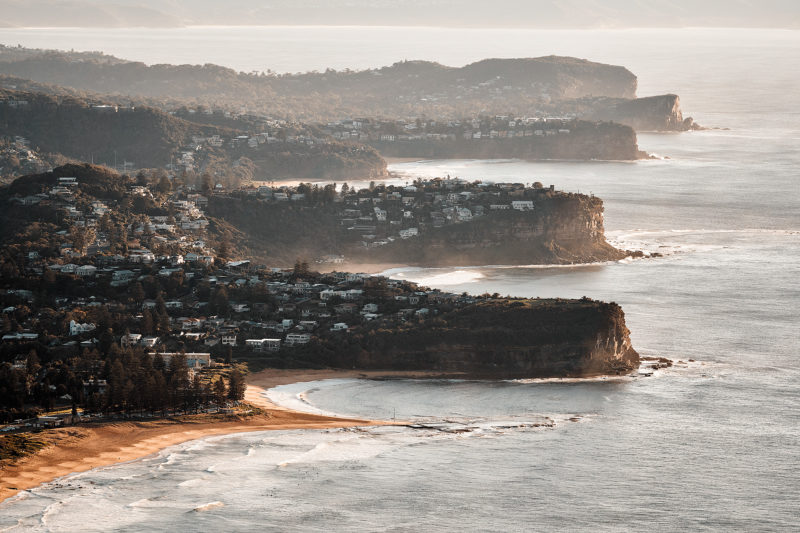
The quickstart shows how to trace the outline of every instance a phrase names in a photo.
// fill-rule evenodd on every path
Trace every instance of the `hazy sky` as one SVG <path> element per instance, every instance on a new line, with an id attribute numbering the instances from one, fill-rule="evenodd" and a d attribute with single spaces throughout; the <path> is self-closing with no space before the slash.
<path id="1" fill-rule="evenodd" d="M 490 27 L 613 28 L 636 27 L 690 27 L 703 26 L 800 28 L 800 0 L 480 0 L 0 0 L 0 26 L 21 27 L 79 26 L 84 27 L 114 27 L 137 26 L 164 27 L 191 25 L 269 25 L 282 24 L 337 25 L 416 25 Z"/>

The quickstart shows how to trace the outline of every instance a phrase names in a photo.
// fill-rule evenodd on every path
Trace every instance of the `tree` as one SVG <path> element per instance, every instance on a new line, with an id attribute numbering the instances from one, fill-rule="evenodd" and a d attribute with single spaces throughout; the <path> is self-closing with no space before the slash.
<path id="1" fill-rule="evenodd" d="M 169 179 L 166 175 L 162 175 L 158 183 L 157 188 L 159 192 L 166 193 L 170 192 L 172 188 L 172 185 Z"/>
<path id="2" fill-rule="evenodd" d="M 211 176 L 207 173 L 203 173 L 201 180 L 201 185 L 200 187 L 203 194 L 207 196 L 213 192 L 214 186 Z"/>
<path id="3" fill-rule="evenodd" d="M 246 387 L 243 375 L 238 369 L 234 369 L 230 374 L 228 388 L 228 399 L 235 401 L 239 401 L 243 399 Z"/>
<path id="4" fill-rule="evenodd" d="M 227 394 L 225 383 L 223 378 L 220 375 L 213 385 L 213 392 L 216 403 L 221 405 L 225 403 Z"/>
<path id="5" fill-rule="evenodd" d="M 220 286 L 215 292 L 212 298 L 211 304 L 213 309 L 219 314 L 224 314 L 228 313 L 230 305 L 229 301 L 229 297 L 225 286 Z"/>
<path id="6" fill-rule="evenodd" d="M 217 249 L 217 255 L 220 259 L 225 260 L 230 259 L 232 251 L 231 250 L 230 238 L 229 235 L 223 235 L 220 240 Z"/>
<path id="7" fill-rule="evenodd" d="M 155 331 L 155 327 L 153 317 L 151 313 L 148 309 L 144 309 L 142 313 L 142 333 L 145 335 L 153 335 Z"/>

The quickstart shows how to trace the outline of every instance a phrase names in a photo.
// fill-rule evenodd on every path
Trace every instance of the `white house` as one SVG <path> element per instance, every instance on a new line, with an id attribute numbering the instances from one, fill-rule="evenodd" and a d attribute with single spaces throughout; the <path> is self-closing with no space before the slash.
<path id="1" fill-rule="evenodd" d="M 153 336 L 145 336 L 147 337 L 142 337 L 140 341 L 140 344 L 145 347 L 153 347 L 158 343 L 159 337 Z"/>
<path id="2" fill-rule="evenodd" d="M 295 333 L 291 333 L 286 336 L 285 343 L 288 346 L 293 346 L 305 344 L 309 343 L 311 339 L 311 335 L 306 333 L 302 334 Z"/>
<path id="3" fill-rule="evenodd" d="M 83 265 L 76 268 L 75 271 L 76 274 L 81 277 L 94 277 L 97 271 L 97 267 L 90 265 Z"/>
<path id="4" fill-rule="evenodd" d="M 262 338 L 264 339 L 248 339 L 245 341 L 247 346 L 257 352 L 274 352 L 280 350 L 281 340 L 279 339 Z"/>
<path id="5" fill-rule="evenodd" d="M 94 324 L 86 323 L 78 323 L 71 319 L 69 326 L 70 336 L 81 335 L 79 334 L 90 332 L 96 329 L 96 327 Z"/>
<path id="6" fill-rule="evenodd" d="M 237 337 L 235 333 L 231 333 L 227 334 L 223 334 L 221 340 L 221 341 L 223 345 L 232 346 L 236 346 L 237 344 Z"/>
<path id="7" fill-rule="evenodd" d="M 142 335 L 137 333 L 130 333 L 121 337 L 120 342 L 121 346 L 125 347 L 132 346 L 137 344 L 141 341 Z"/>
<path id="8" fill-rule="evenodd" d="M 520 211 L 527 211 L 534 210 L 534 205 L 532 201 L 512 201 L 512 209 Z"/>

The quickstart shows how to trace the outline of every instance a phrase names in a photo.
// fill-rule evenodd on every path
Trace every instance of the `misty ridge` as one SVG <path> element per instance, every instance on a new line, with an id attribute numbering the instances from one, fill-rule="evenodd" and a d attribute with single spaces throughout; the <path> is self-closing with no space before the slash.
<path id="1" fill-rule="evenodd" d="M 110 2 L 93 0 L 1 0 L 0 5 L 0 27 L 176 27 L 198 25 L 356 25 L 543 28 L 707 27 L 745 27 L 800 28 L 800 4 L 793 0 L 764 0 L 756 4 L 747 0 L 658 0 L 645 3 L 625 0 L 501 0 L 489 3 L 472 0 L 282 0 L 213 2 L 208 0 L 121 0 Z"/>

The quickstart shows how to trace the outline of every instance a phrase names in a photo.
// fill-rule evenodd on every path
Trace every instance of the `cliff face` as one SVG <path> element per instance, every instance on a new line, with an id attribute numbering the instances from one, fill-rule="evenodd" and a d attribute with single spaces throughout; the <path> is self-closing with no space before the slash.
<path id="1" fill-rule="evenodd" d="M 589 110 L 583 117 L 595 120 L 612 120 L 629 126 L 638 131 L 686 131 L 699 128 L 690 117 L 684 119 L 681 108 L 679 96 L 673 94 L 631 99 L 601 99 L 594 102 Z"/>
<path id="2" fill-rule="evenodd" d="M 617 304 L 580 300 L 497 300 L 481 302 L 402 329 L 374 333 L 353 362 L 358 368 L 373 369 L 424 370 L 458 373 L 474 378 L 520 379 L 524 378 L 581 376 L 628 373 L 639 366 L 639 355 L 632 347 L 623 311 Z"/>
<path id="3" fill-rule="evenodd" d="M 604 234 L 602 199 L 576 194 L 557 194 L 552 197 L 545 195 L 535 201 L 533 211 L 503 211 L 460 224 L 431 229 L 415 238 L 397 241 L 382 247 L 368 250 L 354 249 L 347 255 L 356 262 L 393 263 L 400 262 L 413 265 L 442 266 L 505 264 L 571 264 L 618 260 L 628 256 L 627 252 L 614 248 L 606 242 Z"/>
<path id="4" fill-rule="evenodd" d="M 631 126 L 607 122 L 603 123 L 581 122 L 566 129 L 554 130 L 546 135 L 535 135 L 523 137 L 486 139 L 426 140 L 411 141 L 377 142 L 370 143 L 384 156 L 397 157 L 445 158 L 516 158 L 530 160 L 560 159 L 567 160 L 634 160 L 644 158 L 648 155 L 638 149 L 636 133 Z"/>

